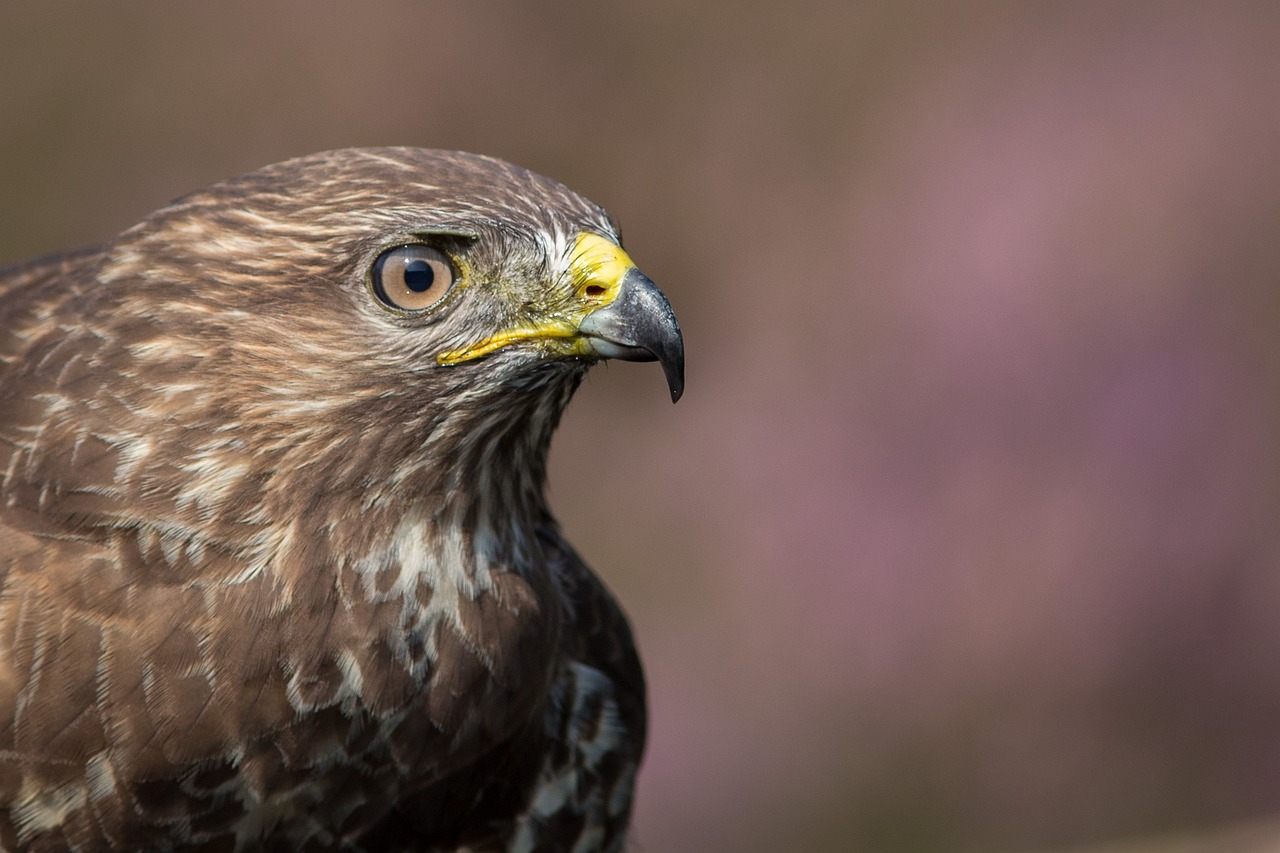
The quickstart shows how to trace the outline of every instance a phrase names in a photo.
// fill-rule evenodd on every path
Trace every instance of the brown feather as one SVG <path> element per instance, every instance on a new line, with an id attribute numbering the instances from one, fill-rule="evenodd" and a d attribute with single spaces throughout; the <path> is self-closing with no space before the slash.
<path id="1" fill-rule="evenodd" d="M 50 257 L 0 271 L 0 848 L 19 850 L 177 849 L 514 850 L 620 849 L 644 741 L 644 684 L 627 623 L 612 598 L 560 537 L 544 499 L 547 448 L 562 410 L 591 362 L 518 347 L 445 369 L 434 355 L 479 340 L 565 298 L 567 249 L 580 231 L 618 238 L 605 212 L 554 182 L 491 158 L 415 149 L 334 151 L 273 166 L 181 198 L 101 248 Z M 411 319 L 385 311 L 371 297 L 365 275 L 379 251 L 432 232 L 465 262 L 467 280 L 439 311 Z"/>

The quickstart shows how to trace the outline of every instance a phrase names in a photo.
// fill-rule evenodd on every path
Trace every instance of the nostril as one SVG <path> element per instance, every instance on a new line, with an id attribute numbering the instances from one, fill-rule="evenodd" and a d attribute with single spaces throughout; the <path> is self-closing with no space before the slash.
<path id="1" fill-rule="evenodd" d="M 602 285 L 592 284 L 585 288 L 584 293 L 587 297 L 595 299 L 604 296 L 606 289 Z"/>

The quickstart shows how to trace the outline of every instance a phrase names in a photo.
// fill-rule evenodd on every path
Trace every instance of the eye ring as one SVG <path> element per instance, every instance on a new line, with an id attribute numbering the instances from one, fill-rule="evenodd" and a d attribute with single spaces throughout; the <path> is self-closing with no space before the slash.
<path id="1" fill-rule="evenodd" d="M 448 256 L 433 247 L 415 242 L 388 249 L 378 256 L 372 268 L 372 282 L 374 295 L 385 307 L 404 312 L 419 312 L 434 306 L 450 291 L 456 279 L 454 267 Z"/>

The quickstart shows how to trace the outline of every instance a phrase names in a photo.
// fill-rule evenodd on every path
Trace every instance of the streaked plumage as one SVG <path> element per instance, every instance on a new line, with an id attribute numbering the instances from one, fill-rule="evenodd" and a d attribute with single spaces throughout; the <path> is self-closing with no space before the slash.
<path id="1" fill-rule="evenodd" d="M 0 846 L 5 849 L 616 850 L 621 847 L 645 731 L 644 682 L 627 623 L 612 597 L 563 539 L 544 499 L 546 451 L 560 414 L 588 367 L 602 356 L 660 360 L 678 397 L 683 359 L 678 327 L 667 303 L 618 248 L 617 228 L 601 209 L 556 183 L 494 159 L 416 148 L 336 151 L 275 165 L 182 198 L 104 246 L 0 270 Z M 417 313 L 392 310 L 371 271 L 381 253 L 421 242 L 451 259 L 459 280 L 436 305 Z"/>

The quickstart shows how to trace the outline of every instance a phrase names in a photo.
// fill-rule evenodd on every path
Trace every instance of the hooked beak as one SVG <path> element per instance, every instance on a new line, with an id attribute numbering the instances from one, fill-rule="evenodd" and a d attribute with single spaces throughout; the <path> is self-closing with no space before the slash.
<path id="1" fill-rule="evenodd" d="M 608 304 L 589 313 L 578 326 L 578 332 L 585 337 L 592 350 L 601 357 L 632 361 L 658 361 L 663 368 L 673 403 L 684 393 L 684 351 L 681 331 L 673 310 L 665 296 L 648 277 L 632 265 L 622 276 L 616 296 Z"/>

